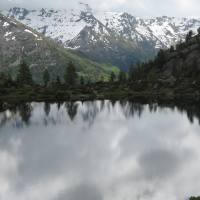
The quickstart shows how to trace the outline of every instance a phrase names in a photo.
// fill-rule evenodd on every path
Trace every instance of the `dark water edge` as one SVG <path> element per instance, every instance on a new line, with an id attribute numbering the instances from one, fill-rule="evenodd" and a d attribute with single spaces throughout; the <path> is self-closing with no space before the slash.
<path id="1" fill-rule="evenodd" d="M 47 102 L 51 103 L 58 102 L 72 101 L 70 102 L 81 101 L 90 101 L 101 100 L 122 101 L 132 101 L 140 103 L 146 103 L 148 104 L 153 103 L 170 104 L 187 105 L 189 104 L 194 105 L 192 104 L 200 105 L 200 98 L 196 96 L 194 95 L 196 94 L 178 94 L 174 95 L 164 94 L 166 93 L 160 94 L 156 93 L 156 94 L 146 92 L 130 93 L 122 92 L 118 94 L 109 93 L 105 94 L 72 94 L 74 93 L 68 94 L 70 93 L 58 95 L 57 94 L 55 90 L 55 94 L 47 94 L 49 95 L 36 93 L 34 94 L 28 94 L 8 95 L 0 96 L 0 110 L 4 110 L 8 108 L 13 105 L 22 103 L 23 102 Z"/>
<path id="2" fill-rule="evenodd" d="M 144 93 L 140 92 L 139 93 L 135 93 L 105 94 L 74 94 L 76 95 L 70 94 L 64 94 L 59 96 L 51 94 L 52 95 L 36 94 L 32 95 L 28 94 L 16 95 L 12 95 L 0 96 L 0 111 L 3 111 L 7 109 L 11 108 L 16 105 L 18 105 L 22 103 L 40 102 L 44 102 L 53 103 L 71 101 L 69 102 L 83 101 L 81 102 L 88 101 L 104 100 L 117 101 L 126 101 L 135 102 L 143 104 L 159 103 L 157 104 L 165 106 L 167 107 L 173 105 L 179 106 L 181 107 L 194 106 L 199 107 L 200 103 L 200 99 L 193 95 L 194 94 L 190 94 L 180 95 L 181 94 L 173 95 L 160 94 Z"/>

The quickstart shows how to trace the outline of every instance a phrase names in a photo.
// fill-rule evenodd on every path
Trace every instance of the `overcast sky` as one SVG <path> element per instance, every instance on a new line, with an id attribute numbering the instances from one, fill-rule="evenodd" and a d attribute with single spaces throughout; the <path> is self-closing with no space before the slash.
<path id="1" fill-rule="evenodd" d="M 94 9 L 110 11 L 116 11 L 125 12 L 125 11 L 137 16 L 143 16 L 147 17 L 152 16 L 161 16 L 161 15 L 186 17 L 191 16 L 200 16 L 200 0 L 81 0 L 82 3 L 87 3 Z M 0 0 L 0 9 L 16 6 L 31 8 L 49 7 L 54 8 L 70 8 L 75 7 L 80 0 L 4 0 Z"/>

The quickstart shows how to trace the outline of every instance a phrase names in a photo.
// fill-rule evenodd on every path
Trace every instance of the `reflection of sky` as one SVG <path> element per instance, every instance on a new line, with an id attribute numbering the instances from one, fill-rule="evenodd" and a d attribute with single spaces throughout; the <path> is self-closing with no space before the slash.
<path id="1" fill-rule="evenodd" d="M 148 106 L 144 106 L 141 116 L 137 104 L 134 109 L 138 114 L 127 117 L 129 105 L 125 105 L 123 109 L 118 102 L 113 108 L 109 102 L 97 103 L 78 103 L 77 114 L 72 121 L 67 112 L 66 105 L 62 105 L 58 111 L 56 104 L 51 105 L 51 109 L 48 115 L 44 114 L 44 104 L 32 104 L 33 109 L 29 124 L 23 124 L 18 113 L 12 114 L 8 111 L 0 115 L 0 119 L 7 116 L 8 120 L 0 129 L 0 200 L 98 200 L 163 200 L 167 199 L 174 200 L 183 200 L 192 195 L 199 195 L 200 181 L 200 128 L 196 119 L 192 125 L 185 114 L 181 114 L 176 110 L 158 108 L 155 112 L 149 112 Z"/>

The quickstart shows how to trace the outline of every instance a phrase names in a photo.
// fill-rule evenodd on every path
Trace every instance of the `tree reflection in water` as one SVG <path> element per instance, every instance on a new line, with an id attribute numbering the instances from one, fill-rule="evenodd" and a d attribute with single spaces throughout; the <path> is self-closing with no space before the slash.
<path id="1" fill-rule="evenodd" d="M 21 104 L 18 108 L 19 114 L 23 122 L 27 125 L 29 125 L 30 120 L 33 108 L 32 109 L 31 103 L 23 103 L 25 104 Z"/>
<path id="2" fill-rule="evenodd" d="M 66 102 L 65 105 L 66 109 L 70 119 L 72 120 L 70 121 L 74 121 L 75 117 L 76 117 L 79 104 L 75 102 Z"/>
<path id="3" fill-rule="evenodd" d="M 68 102 L 62 103 L 60 102 L 56 104 L 51 104 L 47 102 L 43 103 L 23 103 L 19 105 L 12 106 L 12 108 L 0 113 L 0 127 L 6 126 L 6 123 L 12 120 L 15 120 L 15 127 L 23 127 L 23 125 L 29 126 L 31 122 L 32 112 L 39 106 L 43 106 L 43 110 L 45 118 L 40 120 L 47 124 L 47 119 L 51 123 L 56 124 L 58 116 L 54 115 L 55 111 L 59 113 L 65 112 L 72 122 L 76 119 L 77 115 L 85 122 L 87 122 L 89 126 L 93 126 L 92 125 L 96 119 L 102 112 L 106 112 L 108 115 L 113 112 L 117 110 L 121 110 L 123 114 L 126 118 L 136 117 L 141 118 L 144 111 L 148 110 L 151 113 L 155 113 L 159 110 L 160 111 L 167 109 L 167 108 L 173 111 L 176 110 L 183 114 L 186 113 L 189 120 L 192 124 L 194 121 L 194 119 L 198 119 L 200 125 L 200 106 L 197 104 L 184 104 L 180 105 L 170 104 L 163 104 L 165 103 L 159 104 L 158 103 L 142 104 L 137 102 L 117 101 L 89 101 L 85 102 Z M 55 108 L 54 109 L 51 116 L 51 107 Z M 64 105 L 65 111 L 63 108 Z"/>
<path id="4" fill-rule="evenodd" d="M 51 110 L 51 106 L 50 103 L 46 102 L 44 104 L 44 111 L 47 117 L 48 117 Z"/>

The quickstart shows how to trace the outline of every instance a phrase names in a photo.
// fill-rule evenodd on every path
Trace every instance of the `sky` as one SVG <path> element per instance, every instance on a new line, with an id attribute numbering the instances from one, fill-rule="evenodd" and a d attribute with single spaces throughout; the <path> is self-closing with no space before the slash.
<path id="1" fill-rule="evenodd" d="M 84 3 L 88 3 L 93 9 L 100 10 L 110 11 L 127 12 L 136 16 L 150 17 L 151 16 L 160 16 L 167 15 L 165 16 L 186 17 L 194 17 L 192 16 L 199 17 L 200 15 L 200 0 L 81 0 Z M 73 8 L 77 6 L 77 3 L 81 1 L 79 0 L 23 0 L 0 0 L 0 10 L 10 7 L 16 6 L 28 8 L 42 8 L 40 7 L 47 8 Z"/>

